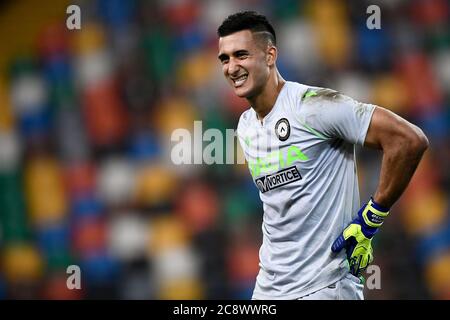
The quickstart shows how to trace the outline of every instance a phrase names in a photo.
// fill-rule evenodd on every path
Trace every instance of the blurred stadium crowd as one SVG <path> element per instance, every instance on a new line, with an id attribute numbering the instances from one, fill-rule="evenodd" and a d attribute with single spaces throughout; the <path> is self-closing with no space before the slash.
<path id="1" fill-rule="evenodd" d="M 450 299 L 449 140 L 450 103 L 450 6 L 447 0 L 381 1 L 210 0 L 148 1 L 95 0 L 91 1 L 38 1 L 4 1 L 0 7 L 0 243 L 0 299 L 191 299 L 250 299 L 258 269 L 258 253 L 261 237 L 262 206 L 245 165 L 193 165 L 175 166 L 170 159 L 172 131 L 177 128 L 192 129 L 195 120 L 203 120 L 203 130 L 235 128 L 240 114 L 247 106 L 245 101 L 235 97 L 223 78 L 217 58 L 217 27 L 228 14 L 245 9 L 255 10 L 268 16 L 277 30 L 280 73 L 288 80 L 336 89 L 361 101 L 377 104 L 391 109 L 422 128 L 430 139 L 431 145 L 410 186 L 375 239 L 375 264 L 381 268 L 381 290 L 365 290 L 367 299 Z M 358 149 L 361 198 L 364 202 L 375 190 L 378 180 L 380 152 Z M 82 29 L 70 31 L 66 29 L 66 8 L 70 3 L 80 5 Z M 66 268 L 73 263 L 81 267 L 82 290 L 68 290 Z M 368 30 L 366 7 L 377 3 L 381 9 L 381 30 Z"/>

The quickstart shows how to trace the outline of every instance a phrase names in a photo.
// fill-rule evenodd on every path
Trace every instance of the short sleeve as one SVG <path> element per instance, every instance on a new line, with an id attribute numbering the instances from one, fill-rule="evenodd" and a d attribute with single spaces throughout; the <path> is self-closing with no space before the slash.
<path id="1" fill-rule="evenodd" d="M 375 105 L 362 103 L 355 100 L 334 90 L 319 88 L 320 89 L 308 91 L 304 96 L 298 112 L 298 118 L 303 125 L 325 139 L 340 138 L 353 144 L 363 145 L 370 123 L 372 115 L 375 109 Z"/>
<path id="2" fill-rule="evenodd" d="M 248 139 L 245 134 L 248 124 L 248 116 L 249 111 L 248 110 L 241 114 L 241 115 L 239 119 L 236 132 L 239 143 L 246 159 L 247 161 L 247 149 L 248 141 L 245 140 Z"/>

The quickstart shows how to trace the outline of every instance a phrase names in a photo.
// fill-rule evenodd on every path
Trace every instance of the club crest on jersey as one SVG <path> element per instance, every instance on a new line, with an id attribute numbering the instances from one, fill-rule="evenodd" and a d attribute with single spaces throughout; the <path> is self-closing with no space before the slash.
<path id="1" fill-rule="evenodd" d="M 255 180 L 255 182 L 259 190 L 263 193 L 277 188 L 288 184 L 298 180 L 302 179 L 301 175 L 296 166 L 293 166 L 280 170 L 278 172 L 261 177 Z"/>
<path id="2" fill-rule="evenodd" d="M 290 134 L 290 126 L 289 121 L 285 118 L 280 118 L 282 119 L 278 120 L 275 126 L 275 132 L 280 141 L 285 141 L 289 138 Z"/>

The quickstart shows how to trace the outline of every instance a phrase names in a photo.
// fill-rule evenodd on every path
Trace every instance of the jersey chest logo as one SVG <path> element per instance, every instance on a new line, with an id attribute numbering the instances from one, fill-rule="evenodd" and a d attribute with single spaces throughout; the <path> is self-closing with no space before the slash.
<path id="1" fill-rule="evenodd" d="M 256 185 L 261 192 L 262 193 L 281 187 L 288 184 L 302 179 L 302 177 L 296 166 L 292 166 L 281 170 L 275 173 L 261 177 L 255 180 Z"/>
<path id="2" fill-rule="evenodd" d="M 275 126 L 275 132 L 277 136 L 280 141 L 285 141 L 289 138 L 290 134 L 290 126 L 289 121 L 285 118 L 280 118 L 282 119 L 278 120 Z"/>

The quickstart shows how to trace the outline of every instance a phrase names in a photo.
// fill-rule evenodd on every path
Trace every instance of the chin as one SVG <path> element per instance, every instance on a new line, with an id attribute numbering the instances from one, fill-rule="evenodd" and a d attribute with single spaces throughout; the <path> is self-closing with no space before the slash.
<path id="1" fill-rule="evenodd" d="M 237 96 L 241 98 L 247 98 L 251 96 L 251 90 L 246 88 L 235 88 L 234 91 Z"/>
<path id="2" fill-rule="evenodd" d="M 235 94 L 239 97 L 242 98 L 246 98 L 247 96 L 246 92 L 242 92 L 238 90 L 235 90 Z"/>

